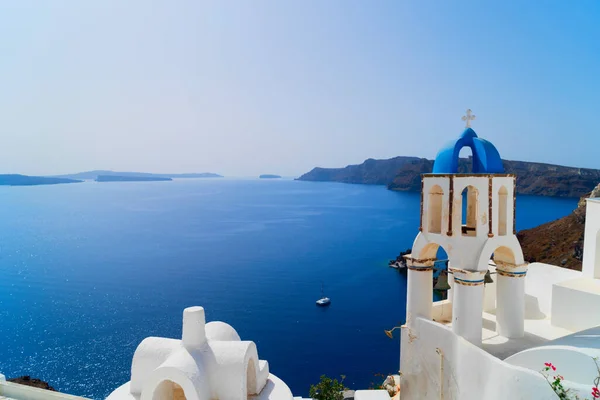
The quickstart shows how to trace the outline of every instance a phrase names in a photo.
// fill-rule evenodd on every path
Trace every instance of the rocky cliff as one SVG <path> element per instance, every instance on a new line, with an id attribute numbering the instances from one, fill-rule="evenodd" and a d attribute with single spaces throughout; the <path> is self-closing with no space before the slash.
<path id="1" fill-rule="evenodd" d="M 349 165 L 344 168 L 323 168 L 317 167 L 302 176 L 297 180 L 314 181 L 330 181 L 347 183 L 366 184 L 388 185 L 393 181 L 402 167 L 406 164 L 419 161 L 420 159 L 416 157 L 399 157 L 383 160 L 368 159 L 361 164 L 355 165 Z"/>
<path id="2" fill-rule="evenodd" d="M 387 185 L 389 189 L 401 191 L 420 191 L 420 174 L 432 172 L 433 160 L 411 157 L 396 157 L 388 160 L 379 160 L 369 159 L 358 165 L 350 165 L 344 168 L 316 168 L 300 177 L 299 180 L 314 181 L 333 181 L 337 182 Z M 522 194 L 567 197 L 580 197 L 591 191 L 600 180 L 600 170 L 569 167 L 548 164 L 519 161 L 503 160 L 506 172 L 517 175 L 517 193 Z M 459 172 L 469 172 L 471 163 L 469 159 L 460 159 L 459 164 Z"/>
<path id="3" fill-rule="evenodd" d="M 583 248 L 585 225 L 585 198 L 590 197 L 600 197 L 600 184 L 593 191 L 582 198 L 577 207 L 571 214 L 560 219 L 541 225 L 537 227 L 519 232 L 517 235 L 522 247 L 526 261 L 531 262 L 541 262 L 561 266 L 572 269 L 581 270 L 582 266 Z"/>
<path id="4" fill-rule="evenodd" d="M 566 197 L 580 197 L 588 195 L 596 186 L 600 180 L 600 170 L 560 166 L 548 164 L 506 160 L 503 161 L 506 172 L 517 175 L 517 192 L 524 194 Z"/>

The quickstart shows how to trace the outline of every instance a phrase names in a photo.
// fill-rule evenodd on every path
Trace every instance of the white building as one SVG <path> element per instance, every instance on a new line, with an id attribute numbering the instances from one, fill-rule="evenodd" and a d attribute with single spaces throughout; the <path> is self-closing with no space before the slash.
<path id="1" fill-rule="evenodd" d="M 556 395 L 540 372 L 548 361 L 557 367 L 556 373 L 564 377 L 564 386 L 583 397 L 590 397 L 593 381 L 599 373 L 593 358 L 600 355 L 600 306 L 600 200 L 588 199 L 583 273 L 541 263 L 526 264 L 515 233 L 515 177 L 504 173 L 500 156 L 491 143 L 479 138 L 467 123 L 467 128 L 458 139 L 442 149 L 436 158 L 433 173 L 422 176 L 421 227 L 413 246 L 412 254 L 408 256 L 407 322 L 402 328 L 400 374 L 401 399 L 557 399 Z M 451 289 L 447 300 L 432 302 L 432 271 L 440 246 L 447 253 Z M 472 148 L 473 173 L 458 173 L 458 155 L 463 146 Z M 484 284 L 484 277 L 488 269 L 495 282 Z"/>
<path id="2" fill-rule="evenodd" d="M 241 340 L 235 329 L 223 322 L 213 322 L 205 323 L 205 313 L 203 307 L 191 307 L 184 310 L 183 321 L 182 340 L 153 337 L 145 338 L 135 351 L 131 369 L 131 380 L 115 390 L 107 399 L 116 400 L 245 400 L 251 397 L 257 400 L 293 400 L 292 393 L 285 383 L 270 373 L 268 363 L 259 359 L 255 342 Z"/>

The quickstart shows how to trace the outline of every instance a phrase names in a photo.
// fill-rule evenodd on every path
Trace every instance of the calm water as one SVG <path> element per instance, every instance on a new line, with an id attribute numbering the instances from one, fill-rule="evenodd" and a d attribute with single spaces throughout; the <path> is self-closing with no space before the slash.
<path id="1" fill-rule="evenodd" d="M 373 374 L 395 372 L 399 364 L 399 340 L 389 340 L 382 332 L 404 321 L 405 282 L 402 276 L 387 267 L 387 261 L 411 245 L 418 228 L 419 194 L 388 192 L 384 187 L 288 181 L 233 180 L 180 180 L 168 183 L 87 183 L 72 185 L 0 188 L 0 371 L 10 377 L 26 374 L 44 379 L 61 391 L 100 399 L 129 379 L 132 354 L 142 338 L 152 335 L 180 338 L 182 309 L 187 306 L 203 305 L 209 320 L 222 320 L 235 326 L 242 338 L 256 341 L 261 358 L 269 360 L 271 371 L 286 381 L 296 395 L 307 395 L 310 384 L 318 381 L 320 374 L 346 375 L 349 387 L 364 388 L 381 380 Z M 566 215 L 576 206 L 576 200 L 521 196 L 518 200 L 518 229 L 523 229 Z M 314 303 L 319 296 L 321 280 L 333 302 L 328 309 L 317 308 Z"/>

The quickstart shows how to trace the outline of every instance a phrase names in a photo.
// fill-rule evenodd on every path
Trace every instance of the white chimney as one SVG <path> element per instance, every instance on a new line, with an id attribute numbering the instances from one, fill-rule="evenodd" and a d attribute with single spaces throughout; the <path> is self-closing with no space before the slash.
<path id="1" fill-rule="evenodd" d="M 204 308 L 199 306 L 185 308 L 183 315 L 183 327 L 182 340 L 184 347 L 190 350 L 194 349 L 198 349 L 203 346 L 206 341 L 205 328 L 205 315 Z"/>

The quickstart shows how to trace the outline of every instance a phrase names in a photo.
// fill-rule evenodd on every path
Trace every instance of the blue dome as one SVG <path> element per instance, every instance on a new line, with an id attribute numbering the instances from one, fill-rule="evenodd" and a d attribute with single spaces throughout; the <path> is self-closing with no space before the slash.
<path id="1" fill-rule="evenodd" d="M 464 147 L 471 148 L 473 156 L 473 167 L 472 172 L 477 174 L 494 173 L 504 173 L 503 163 L 497 150 L 493 144 L 485 140 L 478 137 L 474 130 L 467 128 L 456 141 L 449 143 L 440 150 L 437 155 L 434 163 L 433 170 L 433 174 L 454 174 L 458 173 L 458 162 L 460 150 Z"/>

